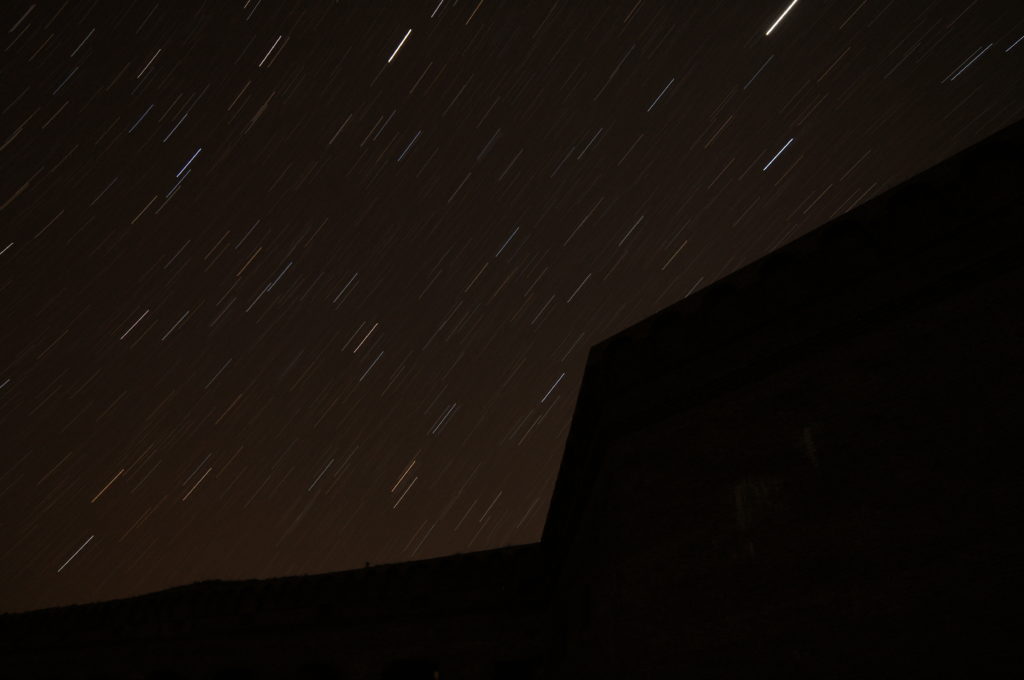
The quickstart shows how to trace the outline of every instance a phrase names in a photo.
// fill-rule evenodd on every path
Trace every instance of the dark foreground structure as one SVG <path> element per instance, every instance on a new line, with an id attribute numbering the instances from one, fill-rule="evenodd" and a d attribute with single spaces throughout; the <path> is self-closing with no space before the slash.
<path id="1" fill-rule="evenodd" d="M 1022 429 L 1024 425 L 1024 191 L 1024 123 L 1017 124 L 592 349 L 542 540 L 537 544 L 325 575 L 242 582 L 205 582 L 126 600 L 0 616 L 0 675 L 19 678 L 425 678 L 733 677 L 783 673 L 834 677 L 964 675 L 1024 669 L 1020 629 Z"/>

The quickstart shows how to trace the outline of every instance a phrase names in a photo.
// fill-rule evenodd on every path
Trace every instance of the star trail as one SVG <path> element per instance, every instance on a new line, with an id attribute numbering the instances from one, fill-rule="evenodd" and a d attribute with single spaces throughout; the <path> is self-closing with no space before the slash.
<path id="1" fill-rule="evenodd" d="M 496 0 L 404 2 L 7 2 L 1 10 L 0 159 L 0 612 L 123 597 L 205 579 L 245 579 L 331 571 L 532 542 L 540 537 L 589 347 L 809 231 L 1024 115 L 1024 3 L 994 0 L 815 2 L 503 2 Z"/>

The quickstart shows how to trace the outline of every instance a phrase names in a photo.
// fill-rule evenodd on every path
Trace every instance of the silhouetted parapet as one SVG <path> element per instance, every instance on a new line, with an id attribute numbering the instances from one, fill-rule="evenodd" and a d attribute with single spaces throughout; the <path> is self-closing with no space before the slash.
<path id="1" fill-rule="evenodd" d="M 497 605 L 506 600 L 527 605 L 536 598 L 543 575 L 539 546 L 533 544 L 404 563 L 388 564 L 341 572 L 245 581 L 206 581 L 123 600 L 55 608 L 19 614 L 0 614 L 0 637 L 28 639 L 35 636 L 48 641 L 59 635 L 71 639 L 79 635 L 90 637 L 110 635 L 137 637 L 187 630 L 192 633 L 268 629 L 282 626 L 340 624 L 367 621 L 376 615 L 386 618 L 400 613 L 411 617 L 420 612 L 473 610 L 489 604 Z"/>
<path id="2" fill-rule="evenodd" d="M 541 541 L 561 578 L 555 591 L 561 676 L 614 673 L 658 678 L 679 669 L 728 676 L 770 667 L 835 675 L 977 666 L 1005 669 L 1021 665 L 1008 628 L 999 623 L 1014 616 L 1004 597 L 1014 586 L 1005 565 L 1024 566 L 1018 540 L 1021 509 L 1014 480 L 1020 479 L 1019 414 L 1024 412 L 1024 274 L 1020 254 L 1024 239 L 1024 193 L 1019 191 L 1024 125 L 1020 122 L 593 348 Z"/>
<path id="3" fill-rule="evenodd" d="M 593 445 L 614 433 L 674 413 L 736 383 L 750 380 L 791 358 L 901 314 L 996 270 L 1016 266 L 1024 240 L 1020 161 L 1024 147 L 1024 123 L 1017 123 L 734 273 L 593 347 L 544 530 L 544 541 L 554 553 L 574 534 L 601 461 L 601 447 Z"/>
<path id="4" fill-rule="evenodd" d="M 208 581 L 123 600 L 42 610 L 28 613 L 0 615 L 0 657 L 19 659 L 19 668 L 73 668 L 70 659 L 93 659 L 107 673 L 116 674 L 139 668 L 172 670 L 186 677 L 197 677 L 195 668 L 235 667 L 248 655 L 262 670 L 248 677 L 286 677 L 304 658 L 312 664 L 340 663 L 345 668 L 366 666 L 380 670 L 406 659 L 432 658 L 421 647 L 447 650 L 447 676 L 459 677 L 459 664 L 506 658 L 535 658 L 541 653 L 541 615 L 544 572 L 539 545 L 534 544 L 326 574 L 245 581 Z M 111 654 L 96 654 L 106 648 Z"/>

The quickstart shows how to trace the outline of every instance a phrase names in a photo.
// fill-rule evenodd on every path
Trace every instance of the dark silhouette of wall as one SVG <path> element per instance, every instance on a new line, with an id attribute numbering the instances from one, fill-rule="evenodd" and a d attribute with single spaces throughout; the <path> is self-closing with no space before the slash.
<path id="1" fill-rule="evenodd" d="M 758 672 L 854 677 L 1018 671 L 1024 665 L 1013 624 L 1020 569 L 1020 428 L 1024 411 L 1023 202 L 1020 192 L 1024 123 L 1018 123 L 713 285 L 592 348 L 542 540 L 537 544 L 332 574 L 255 581 L 200 583 L 127 600 L 0 616 L 0 671 L 18 678 L 476 678 L 733 676 Z"/>
<path id="2" fill-rule="evenodd" d="M 393 565 L 384 565 L 330 574 L 235 582 L 205 582 L 113 602 L 60 608 L 0 617 L 0 659 L 10 659 L 23 677 L 55 678 L 76 677 L 86 667 L 98 678 L 403 678 L 465 677 L 492 677 L 505 664 L 535 657 L 543 651 L 539 595 L 543 592 L 540 545 L 535 544 Z"/>
<path id="3" fill-rule="evenodd" d="M 562 673 L 663 677 L 674 668 L 727 676 L 769 668 L 844 677 L 939 670 L 1019 667 L 1022 656 L 1011 637 L 1013 574 L 1021 572 L 1019 479 L 1024 376 L 1021 156 L 1024 125 L 1019 123 L 592 349 L 543 538 L 561 565 Z"/>

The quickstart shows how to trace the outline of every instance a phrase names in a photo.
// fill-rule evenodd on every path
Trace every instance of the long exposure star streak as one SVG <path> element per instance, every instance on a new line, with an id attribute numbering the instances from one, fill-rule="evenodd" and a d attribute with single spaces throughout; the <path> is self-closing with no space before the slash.
<path id="1" fill-rule="evenodd" d="M 720 2 L 272 2 L 18 2 L 0 8 L 3 33 L 0 206 L 0 612 L 128 596 L 205 579 L 243 579 L 331 571 L 532 542 L 540 538 L 589 346 L 796 238 L 1024 115 L 1024 2 Z"/>

